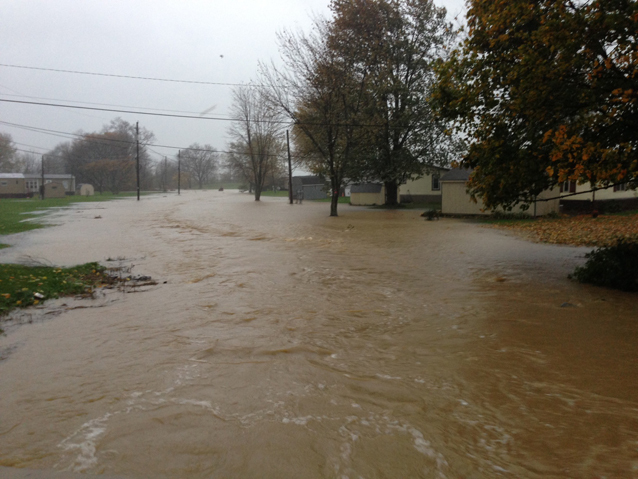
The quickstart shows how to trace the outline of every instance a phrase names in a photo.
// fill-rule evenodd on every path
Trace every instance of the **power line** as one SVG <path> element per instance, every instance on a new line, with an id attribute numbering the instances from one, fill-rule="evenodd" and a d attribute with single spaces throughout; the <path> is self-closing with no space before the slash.
<path id="1" fill-rule="evenodd" d="M 11 97 L 16 97 L 50 101 L 55 101 L 75 103 L 87 105 L 93 105 L 113 107 L 129 108 L 138 109 L 143 109 L 151 111 L 167 112 L 172 113 L 181 113 L 196 114 L 199 112 L 180 110 L 175 110 L 143 107 L 126 105 L 110 104 L 106 103 L 90 102 L 73 100 L 54 98 L 41 97 L 18 94 L 14 95 L 5 93 L 3 95 Z"/>
<path id="2" fill-rule="evenodd" d="M 191 119 L 207 120 L 222 121 L 237 121 L 231 118 L 198 116 L 190 115 L 183 115 L 167 113 L 158 113 L 130 110 L 124 110 L 109 108 L 103 108 L 64 104 L 41 102 L 36 102 L 20 100 L 13 100 L 2 98 L 0 98 L 0 102 L 35 105 L 85 110 L 103 111 L 108 112 L 134 114 L 153 116 L 178 118 Z M 254 120 L 255 123 L 289 124 L 291 122 L 285 121 L 280 121 Z"/>
<path id="3" fill-rule="evenodd" d="M 78 74 L 82 75 L 97 76 L 120 78 L 140 80 L 179 83 L 209 85 L 224 86 L 253 87 L 257 87 L 262 85 L 253 84 L 237 83 L 215 82 L 206 81 L 184 80 L 150 77 L 127 75 L 103 73 L 72 70 L 47 68 L 12 64 L 4 64 L 0 63 L 0 67 L 5 67 L 23 69 L 42 71 L 48 71 L 60 73 Z"/>

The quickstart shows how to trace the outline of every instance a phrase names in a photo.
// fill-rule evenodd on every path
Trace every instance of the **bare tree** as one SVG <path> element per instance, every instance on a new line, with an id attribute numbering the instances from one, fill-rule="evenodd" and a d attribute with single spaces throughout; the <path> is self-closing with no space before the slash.
<path id="1" fill-rule="evenodd" d="M 236 88 L 233 92 L 233 105 L 231 111 L 233 122 L 228 132 L 232 140 L 230 147 L 229 161 L 236 163 L 235 169 L 243 171 L 245 175 L 254 186 L 255 201 L 259 201 L 264 184 L 267 178 L 280 159 L 284 149 L 282 133 L 283 129 L 283 117 L 280 109 L 276 108 L 268 99 L 262 89 L 249 86 Z"/>
<path id="2" fill-rule="evenodd" d="M 217 168 L 219 161 L 219 155 L 212 146 L 208 144 L 201 146 L 197 143 L 193 143 L 188 149 L 182 151 L 181 156 L 182 167 L 185 172 L 189 173 L 193 180 L 197 182 L 199 189 L 202 189 L 204 185 L 210 181 Z"/>
<path id="3" fill-rule="evenodd" d="M 14 166 L 15 156 L 17 151 L 13 143 L 11 135 L 4 133 L 0 133 L 0 172 L 13 172 Z"/>
<path id="4" fill-rule="evenodd" d="M 313 30 L 310 34 L 285 32 L 279 36 L 280 49 L 286 69 L 280 69 L 273 65 L 260 65 L 261 82 L 267 85 L 268 100 L 282 110 L 294 123 L 296 150 L 309 159 L 307 165 L 313 172 L 331 178 L 331 199 L 330 216 L 338 216 L 337 210 L 339 193 L 346 180 L 357 179 L 363 170 L 360 166 L 366 155 L 367 145 L 371 143 L 366 136 L 367 130 L 359 127 L 358 123 L 364 105 L 365 84 L 368 72 L 342 53 L 347 50 L 334 48 L 330 21 L 323 19 L 315 19 Z"/>
<path id="5" fill-rule="evenodd" d="M 36 173 L 39 171 L 40 161 L 40 155 L 38 155 L 34 152 L 21 152 L 16 155 L 15 166 L 16 166 L 15 170 L 24 173 Z"/>

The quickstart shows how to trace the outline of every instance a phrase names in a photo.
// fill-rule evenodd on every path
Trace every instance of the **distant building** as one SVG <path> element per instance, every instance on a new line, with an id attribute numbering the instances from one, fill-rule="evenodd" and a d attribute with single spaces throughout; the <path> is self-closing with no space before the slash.
<path id="1" fill-rule="evenodd" d="M 330 187 L 326 180 L 320 176 L 297 176 L 292 178 L 293 195 L 296 197 L 301 190 L 303 193 L 303 199 L 310 200 L 324 199 L 329 196 Z"/>
<path id="2" fill-rule="evenodd" d="M 441 200 L 441 192 L 440 177 L 449 170 L 446 168 L 433 167 L 421 177 L 410 179 L 399 186 L 397 193 L 397 202 L 414 203 L 439 203 Z M 386 193 L 385 186 L 379 182 L 368 183 L 351 185 L 350 192 L 351 204 L 361 206 L 382 205 L 386 203 Z"/>
<path id="3" fill-rule="evenodd" d="M 94 187 L 90 184 L 78 184 L 76 190 L 76 194 L 82 196 L 93 196 L 94 194 Z"/>
<path id="4" fill-rule="evenodd" d="M 0 198 L 26 198 L 39 195 L 42 182 L 42 175 L 34 174 L 8 173 L 0 173 Z M 75 194 L 75 178 L 73 175 L 61 174 L 44 174 L 44 184 L 57 183 L 56 188 L 48 187 L 52 195 L 59 196 L 61 190 L 62 196 Z M 47 191 L 45 188 L 45 197 Z"/>
<path id="5" fill-rule="evenodd" d="M 490 215 L 494 210 L 487 209 L 479 198 L 475 203 L 467 191 L 467 183 L 471 174 L 471 170 L 457 168 L 451 170 L 440 178 L 442 195 L 441 199 L 442 205 L 442 213 L 448 215 Z M 542 216 L 552 213 L 559 213 L 559 200 L 556 191 L 548 190 L 544 190 L 538 197 L 538 201 L 534 204 L 530 205 L 527 210 L 523 210 L 520 205 L 515 206 L 511 211 L 513 213 L 519 213 L 523 212 L 532 215 Z M 497 208 L 496 211 L 503 211 L 502 208 Z"/>
<path id="6" fill-rule="evenodd" d="M 400 186 L 400 202 L 431 203 L 437 203 L 441 202 L 441 189 L 440 178 L 450 170 L 448 168 L 430 167 L 429 171 L 421 177 L 417 179 L 411 179 Z"/>
<path id="7" fill-rule="evenodd" d="M 575 181 L 567 181 L 559 185 L 561 208 L 564 213 L 590 213 L 594 207 L 594 199 L 596 203 L 595 206 L 600 212 L 638 208 L 638 190 L 631 188 L 627 183 L 598 189 L 593 193 L 591 185 L 587 183 L 580 185 Z"/>
<path id="8" fill-rule="evenodd" d="M 350 186 L 350 204 L 357 206 L 368 206 L 381 205 L 385 204 L 386 193 L 385 190 L 385 186 L 379 183 L 366 183 L 362 184 L 355 184 Z"/>

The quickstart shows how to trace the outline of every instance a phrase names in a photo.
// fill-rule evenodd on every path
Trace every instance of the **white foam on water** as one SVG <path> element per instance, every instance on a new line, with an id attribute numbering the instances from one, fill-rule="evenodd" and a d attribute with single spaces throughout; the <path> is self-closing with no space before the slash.
<path id="1" fill-rule="evenodd" d="M 57 446 L 62 448 L 66 451 L 78 452 L 77 456 L 69 467 L 75 472 L 84 472 L 97 465 L 98 459 L 96 453 L 96 444 L 98 440 L 106 431 L 106 423 L 109 418 L 115 414 L 107 413 L 101 417 L 88 421 L 72 434 L 60 442 Z"/>
<path id="2" fill-rule="evenodd" d="M 287 424 L 292 423 L 297 425 L 304 426 L 311 420 L 316 420 L 320 421 L 321 419 L 320 417 L 316 418 L 312 416 L 307 416 L 305 417 L 301 417 L 291 418 L 285 417 L 282 419 L 282 423 Z"/>

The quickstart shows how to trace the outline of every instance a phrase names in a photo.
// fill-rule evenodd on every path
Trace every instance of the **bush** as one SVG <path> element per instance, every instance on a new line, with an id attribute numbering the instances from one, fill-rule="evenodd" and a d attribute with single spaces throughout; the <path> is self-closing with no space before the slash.
<path id="1" fill-rule="evenodd" d="M 576 269 L 569 277 L 580 282 L 632 292 L 638 291 L 638 242 L 621 239 L 614 246 L 598 248 L 586 255 L 587 261 L 585 265 Z"/>

